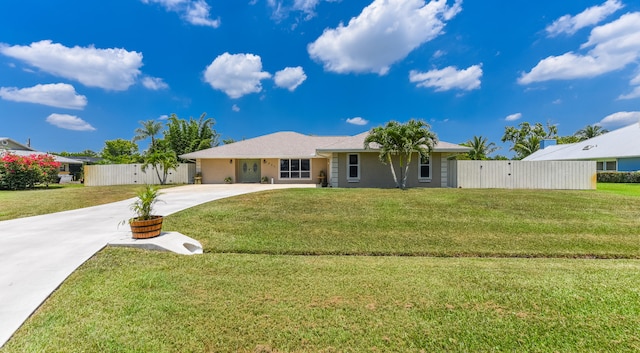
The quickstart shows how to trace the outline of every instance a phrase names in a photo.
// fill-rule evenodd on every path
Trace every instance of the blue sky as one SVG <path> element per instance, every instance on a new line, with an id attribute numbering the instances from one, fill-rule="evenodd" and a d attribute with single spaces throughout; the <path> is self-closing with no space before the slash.
<path id="1" fill-rule="evenodd" d="M 354 135 L 391 120 L 406 121 L 412 117 L 428 121 L 441 140 L 459 143 L 479 134 L 503 147 L 497 153 L 511 156 L 508 147 L 499 142 L 505 127 L 525 121 L 557 124 L 560 135 L 569 135 L 588 124 L 598 123 L 611 130 L 640 120 L 640 2 L 627 0 L 573 1 L 541 0 L 537 1 L 311 0 L 118 0 L 103 1 L 69 0 L 55 1 L 23 0 L 0 2 L 0 135 L 25 143 L 30 138 L 33 147 L 46 152 L 102 150 L 105 140 L 132 137 L 141 120 L 164 119 L 173 112 L 182 118 L 198 117 L 204 112 L 216 121 L 215 129 L 225 138 L 243 139 L 283 130 L 320 135 Z"/>

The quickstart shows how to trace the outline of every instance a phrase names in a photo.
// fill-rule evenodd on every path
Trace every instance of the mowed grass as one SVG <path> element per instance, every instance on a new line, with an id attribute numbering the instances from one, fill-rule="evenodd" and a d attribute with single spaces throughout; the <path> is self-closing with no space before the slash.
<path id="1" fill-rule="evenodd" d="M 59 289 L 18 332 L 1 351 L 6 352 L 435 352 L 439 351 L 568 352 L 634 352 L 640 350 L 640 260 L 522 259 L 264 255 L 236 254 L 208 254 L 190 257 L 162 253 L 108 248 L 90 260 Z"/>
<path id="2" fill-rule="evenodd" d="M 606 191 L 462 190 L 295 189 L 244 195 L 203 205 L 166 217 L 164 229 L 179 231 L 200 240 L 206 248 L 204 255 L 188 256 L 130 249 L 106 248 L 84 264 L 36 312 L 0 352 L 489 352 L 585 352 L 640 352 L 640 195 L 614 188 Z"/>
<path id="3" fill-rule="evenodd" d="M 37 189 L 16 191 L 0 190 L 0 221 L 16 218 L 40 215 L 99 205 L 135 197 L 136 191 L 140 189 L 141 185 L 126 185 L 86 187 L 80 184 L 65 184 L 63 185 L 51 185 L 47 188 L 43 187 L 37 187 Z"/>
<path id="4" fill-rule="evenodd" d="M 411 189 L 406 191 L 383 189 L 293 189 L 284 191 L 257 193 L 206 204 L 185 211 L 166 220 L 165 229 L 173 229 L 200 240 L 209 252 L 285 254 L 308 255 L 387 255 L 434 256 L 629 258 L 640 258 L 640 198 L 596 191 L 480 190 L 454 189 Z"/>

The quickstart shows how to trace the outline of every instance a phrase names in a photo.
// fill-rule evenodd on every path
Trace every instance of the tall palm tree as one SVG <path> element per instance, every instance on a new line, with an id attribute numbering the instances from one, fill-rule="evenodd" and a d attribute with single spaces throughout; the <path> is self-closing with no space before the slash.
<path id="1" fill-rule="evenodd" d="M 584 127 L 584 128 L 577 131 L 574 135 L 575 136 L 579 138 L 579 141 L 583 141 L 600 135 L 604 134 L 608 132 L 608 130 L 601 127 L 601 126 L 597 125 L 593 124 L 595 125 L 588 125 Z"/>
<path id="2" fill-rule="evenodd" d="M 364 149 L 376 148 L 380 149 L 379 158 L 382 163 L 391 165 L 390 166 L 394 181 L 398 188 L 405 189 L 406 187 L 407 172 L 412 159 L 413 154 L 417 152 L 419 156 L 427 156 L 437 142 L 437 137 L 435 133 L 430 130 L 430 127 L 425 121 L 412 119 L 405 124 L 401 124 L 395 121 L 390 121 L 384 126 L 373 128 L 365 139 L 364 144 Z M 400 178 L 398 178 L 394 167 L 393 159 L 394 155 L 398 159 L 400 171 Z"/>
<path id="3" fill-rule="evenodd" d="M 133 139 L 134 142 L 150 138 L 151 140 L 150 150 L 154 150 L 156 146 L 156 141 L 155 136 L 159 134 L 163 127 L 162 123 L 157 121 L 152 120 L 142 121 L 138 122 L 143 126 L 135 130 L 135 135 Z"/>
<path id="4" fill-rule="evenodd" d="M 499 149 L 493 142 L 489 143 L 487 138 L 482 136 L 473 136 L 473 138 L 462 145 L 464 145 L 471 148 L 471 151 L 468 152 L 470 160 L 484 160 L 488 158 L 488 155 L 494 152 Z"/>

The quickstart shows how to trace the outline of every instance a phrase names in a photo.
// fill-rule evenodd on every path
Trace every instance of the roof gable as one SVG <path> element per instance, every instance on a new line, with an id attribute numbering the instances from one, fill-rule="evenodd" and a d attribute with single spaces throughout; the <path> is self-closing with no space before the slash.
<path id="1" fill-rule="evenodd" d="M 23 144 L 19 143 L 16 141 L 6 137 L 0 137 L 0 149 L 17 150 L 31 151 L 35 151 L 35 150 Z"/>

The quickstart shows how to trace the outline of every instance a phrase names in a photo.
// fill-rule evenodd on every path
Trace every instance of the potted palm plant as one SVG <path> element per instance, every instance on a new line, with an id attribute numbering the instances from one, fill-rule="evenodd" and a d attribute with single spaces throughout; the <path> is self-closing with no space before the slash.
<path id="1" fill-rule="evenodd" d="M 153 215 L 153 207 L 158 200 L 158 189 L 151 185 L 145 185 L 145 188 L 137 192 L 137 198 L 134 203 L 129 207 L 136 213 L 136 217 L 130 219 L 129 222 L 132 233 L 132 238 L 137 239 L 145 239 L 159 236 L 161 232 L 163 216 Z"/>

